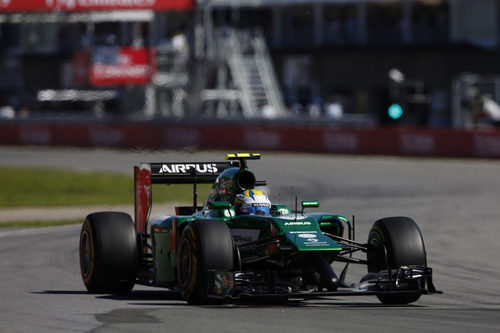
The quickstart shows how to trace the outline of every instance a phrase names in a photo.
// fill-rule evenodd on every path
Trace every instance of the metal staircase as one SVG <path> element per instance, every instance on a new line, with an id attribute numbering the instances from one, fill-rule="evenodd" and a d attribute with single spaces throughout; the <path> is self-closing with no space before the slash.
<path id="1" fill-rule="evenodd" d="M 158 70 L 147 90 L 145 114 L 150 117 L 159 116 L 181 118 L 202 115 L 206 118 L 279 118 L 285 116 L 285 111 L 280 91 L 263 34 L 258 30 L 240 30 L 228 27 L 211 30 L 207 29 L 204 52 L 197 57 L 194 70 L 189 74 L 189 64 L 187 54 L 181 54 L 167 46 L 163 49 L 157 49 L 157 56 Z"/>
<path id="2" fill-rule="evenodd" d="M 210 90 L 211 94 L 206 91 L 201 96 L 222 96 L 227 95 L 228 90 L 235 92 L 230 95 L 239 100 L 242 115 L 246 118 L 264 117 L 281 117 L 284 113 L 284 108 L 279 86 L 276 79 L 268 51 L 262 33 L 255 31 L 239 31 L 232 29 L 216 35 L 218 40 L 216 44 L 219 45 L 217 52 L 218 62 L 218 66 L 227 66 L 229 73 L 227 82 L 218 84 L 218 88 L 214 90 Z M 273 111 L 269 114 L 263 115 L 261 111 L 265 107 Z M 221 114 L 229 114 L 232 112 L 227 110 Z M 228 104 L 219 104 L 219 115 L 220 113 L 220 107 Z"/>
<path id="3" fill-rule="evenodd" d="M 285 111 L 280 87 L 279 86 L 265 41 L 265 40 L 261 32 L 254 37 L 253 42 L 255 53 L 255 58 L 259 76 L 261 80 L 266 98 L 266 103 L 271 106 L 272 106 L 275 111 L 277 116 L 283 116 Z"/>

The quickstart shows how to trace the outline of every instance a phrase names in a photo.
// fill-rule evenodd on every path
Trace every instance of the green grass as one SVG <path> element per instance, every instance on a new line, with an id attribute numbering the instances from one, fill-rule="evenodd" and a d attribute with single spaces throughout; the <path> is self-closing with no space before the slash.
<path id="1" fill-rule="evenodd" d="M 134 201 L 134 190 L 133 177 L 119 174 L 104 172 L 80 172 L 43 168 L 0 168 L 0 208 L 41 207 L 83 206 L 128 204 L 133 205 Z M 180 202 L 192 203 L 192 185 L 153 185 L 153 203 Z M 210 190 L 211 185 L 198 185 L 198 201 L 202 202 L 207 196 Z"/>
<path id="2" fill-rule="evenodd" d="M 0 230 L 4 228 L 38 228 L 54 226 L 59 226 L 77 224 L 82 224 L 83 220 L 81 219 L 66 219 L 62 220 L 45 220 L 23 221 L 10 221 L 0 222 Z"/>

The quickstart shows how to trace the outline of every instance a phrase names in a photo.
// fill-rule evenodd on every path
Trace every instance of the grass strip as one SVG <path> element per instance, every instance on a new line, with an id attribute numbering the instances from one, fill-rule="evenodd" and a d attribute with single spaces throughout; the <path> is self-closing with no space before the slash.
<path id="1" fill-rule="evenodd" d="M 35 207 L 51 207 L 78 206 L 134 204 L 134 188 L 133 177 L 109 172 L 83 172 L 43 168 L 13 168 L 1 167 L 0 172 L 0 208 Z M 182 202 L 192 202 L 192 185 L 153 185 L 153 203 Z M 197 190 L 201 202 L 207 197 L 211 187 L 209 184 L 199 184 Z"/>
<path id="2" fill-rule="evenodd" d="M 83 223 L 83 219 L 65 219 L 61 220 L 45 220 L 23 221 L 10 221 L 0 222 L 0 229 L 7 228 L 38 228 L 56 226 L 70 225 L 75 224 L 79 224 Z"/>

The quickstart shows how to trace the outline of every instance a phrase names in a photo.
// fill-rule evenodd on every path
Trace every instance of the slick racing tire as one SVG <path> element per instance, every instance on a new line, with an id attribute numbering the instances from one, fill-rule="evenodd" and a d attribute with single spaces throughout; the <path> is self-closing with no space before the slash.
<path id="1" fill-rule="evenodd" d="M 427 264 L 425 245 L 423 239 L 420 229 L 412 219 L 407 217 L 388 217 L 376 221 L 370 231 L 368 238 L 368 243 L 375 251 L 368 251 L 368 273 L 375 273 L 389 268 L 394 269 L 409 265 L 426 266 Z M 408 304 L 414 302 L 419 299 L 421 293 L 418 291 L 415 292 L 395 293 L 384 295 L 376 295 L 383 304 Z"/>
<path id="2" fill-rule="evenodd" d="M 83 224 L 80 235 L 79 250 L 81 276 L 86 287 L 90 293 L 116 293 L 123 294 L 131 291 L 135 283 L 137 260 L 137 249 L 135 227 L 132 219 L 128 214 L 119 212 L 100 212 L 88 215 Z"/>
<path id="3" fill-rule="evenodd" d="M 216 300 L 211 300 L 207 297 L 209 293 L 208 286 L 209 270 L 218 270 L 233 271 L 233 241 L 228 227 L 225 222 L 216 220 L 201 220 L 195 221 L 186 226 L 182 233 L 178 247 L 178 260 L 177 279 L 181 292 L 183 298 L 190 304 L 203 304 L 217 302 Z"/>

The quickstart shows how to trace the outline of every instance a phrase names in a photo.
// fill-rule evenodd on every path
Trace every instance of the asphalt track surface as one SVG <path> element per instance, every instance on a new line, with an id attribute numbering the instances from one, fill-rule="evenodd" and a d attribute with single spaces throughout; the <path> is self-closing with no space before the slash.
<path id="1" fill-rule="evenodd" d="M 323 155 L 264 153 L 262 160 L 248 162 L 259 179 L 267 179 L 270 184 L 268 190 L 273 201 L 293 204 L 296 194 L 300 200 L 321 199 L 321 210 L 339 213 L 347 216 L 356 215 L 357 239 L 364 241 L 373 222 L 379 217 L 405 215 L 413 217 L 422 229 L 436 286 L 444 291 L 443 295 L 423 296 L 416 303 L 406 306 L 382 306 L 375 297 L 335 297 L 282 304 L 236 303 L 219 306 L 188 306 L 174 293 L 167 290 L 137 286 L 130 296 L 87 295 L 79 274 L 78 257 L 79 226 L 0 231 L 0 332 L 87 332 L 149 332 L 156 331 L 179 332 L 400 332 L 500 332 L 500 326 L 500 187 L 500 160 L 474 160 L 414 159 L 386 157 L 354 157 Z M 45 166 L 84 170 L 108 170 L 130 174 L 132 165 L 140 161 L 202 161 L 223 160 L 223 152 L 190 153 L 28 148 L 0 148 L 0 165 L 21 166 Z M 365 272 L 363 267 L 353 267 L 348 274 L 348 280 L 356 282 Z"/>

